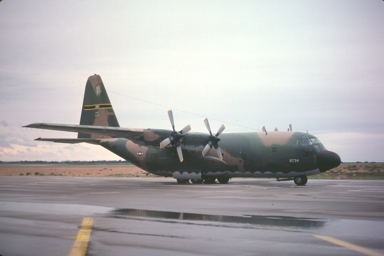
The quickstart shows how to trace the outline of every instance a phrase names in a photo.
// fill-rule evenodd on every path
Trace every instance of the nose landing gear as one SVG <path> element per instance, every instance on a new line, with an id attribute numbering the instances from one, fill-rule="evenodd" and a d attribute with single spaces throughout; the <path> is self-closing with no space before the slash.
<path id="1" fill-rule="evenodd" d="M 293 180 L 295 184 L 299 186 L 303 186 L 307 184 L 308 179 L 306 175 L 302 175 L 300 176 L 292 177 L 280 179 L 281 178 L 277 178 L 277 181 L 286 181 Z"/>
<path id="2" fill-rule="evenodd" d="M 306 184 L 308 179 L 307 176 L 303 175 L 301 176 L 297 176 L 293 178 L 295 184 L 299 186 L 302 186 Z"/>

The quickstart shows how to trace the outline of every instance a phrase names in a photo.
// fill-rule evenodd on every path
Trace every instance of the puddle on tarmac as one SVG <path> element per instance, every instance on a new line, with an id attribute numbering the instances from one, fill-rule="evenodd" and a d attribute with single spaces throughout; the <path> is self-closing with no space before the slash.
<path id="1" fill-rule="evenodd" d="M 144 218 L 161 222 L 173 220 L 184 221 L 190 221 L 213 222 L 219 225 L 228 224 L 242 224 L 275 227 L 297 228 L 304 229 L 318 229 L 324 227 L 325 221 L 320 219 L 308 218 L 298 218 L 286 216 L 271 216 L 249 215 L 237 216 L 215 215 L 207 214 L 185 213 L 180 212 L 158 211 L 134 209 L 117 209 L 108 213 L 106 217 L 112 218 L 131 219 L 140 219 Z"/>

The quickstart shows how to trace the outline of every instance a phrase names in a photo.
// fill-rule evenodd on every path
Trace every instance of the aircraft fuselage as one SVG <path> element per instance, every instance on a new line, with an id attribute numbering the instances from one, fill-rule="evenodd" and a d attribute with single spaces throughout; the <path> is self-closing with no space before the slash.
<path id="1" fill-rule="evenodd" d="M 330 169 L 339 165 L 340 159 L 337 154 L 326 150 L 316 137 L 307 133 L 295 132 L 244 133 L 228 134 L 222 134 L 220 144 L 223 160 L 217 158 L 215 149 L 211 148 L 204 157 L 196 149 L 202 148 L 207 142 L 207 135 L 203 133 L 187 133 L 182 142 L 184 161 L 180 162 L 177 157 L 177 153 L 174 147 L 169 147 L 162 149 L 151 146 L 156 145 L 170 133 L 166 130 L 147 130 L 144 134 L 145 139 L 140 137 L 141 145 L 130 140 L 121 138 L 115 139 L 106 139 L 100 144 L 104 147 L 141 168 L 153 174 L 164 176 L 172 176 L 178 179 L 196 179 L 200 177 L 274 177 L 278 178 L 317 174 Z"/>
<path id="2" fill-rule="evenodd" d="M 264 132 L 240 133 L 223 133 L 225 126 L 221 125 L 216 134 L 212 133 L 208 119 L 203 120 L 208 133 L 198 133 L 190 132 L 192 126 L 188 125 L 180 130 L 176 130 L 172 109 L 167 112 L 173 130 L 155 129 L 127 128 L 120 127 L 106 90 L 99 75 L 89 76 L 86 84 L 81 116 L 79 125 L 48 123 L 33 123 L 24 127 L 79 133 L 77 138 L 38 138 L 37 141 L 48 141 L 58 143 L 88 143 L 102 146 L 139 167 L 153 174 L 163 176 L 172 176 L 182 183 L 192 180 L 193 183 L 213 183 L 216 179 L 221 183 L 227 183 L 231 177 L 269 177 L 282 178 L 286 180 L 293 179 L 297 185 L 305 185 L 307 181 L 307 176 L 326 171 L 339 165 L 341 161 L 337 154 L 326 150 L 319 140 L 313 135 L 297 132 L 292 132 L 292 127 L 286 132 L 269 132 L 263 127 Z"/>

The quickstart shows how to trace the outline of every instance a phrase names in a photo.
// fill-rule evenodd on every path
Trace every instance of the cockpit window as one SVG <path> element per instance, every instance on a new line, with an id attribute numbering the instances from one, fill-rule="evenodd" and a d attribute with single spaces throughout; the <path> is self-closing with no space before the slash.
<path id="1" fill-rule="evenodd" d="M 326 150 L 324 146 L 322 144 L 318 139 L 314 137 L 310 138 L 306 136 L 302 136 L 298 139 L 297 144 L 298 146 L 305 147 L 313 146 L 313 147 L 317 153 L 318 152 L 324 151 Z"/>
<path id="2" fill-rule="evenodd" d="M 316 153 L 317 152 L 325 151 L 326 150 L 322 143 L 316 138 L 311 138 L 310 140 L 315 149 Z"/>
<path id="3" fill-rule="evenodd" d="M 306 146 L 311 145 L 311 144 L 310 140 L 306 139 L 307 140 L 298 140 L 298 145 L 302 146 Z"/>
<path id="4" fill-rule="evenodd" d="M 299 146 L 307 146 L 311 145 L 311 143 L 309 139 L 309 137 L 303 136 L 302 136 L 298 139 L 297 144 Z"/>

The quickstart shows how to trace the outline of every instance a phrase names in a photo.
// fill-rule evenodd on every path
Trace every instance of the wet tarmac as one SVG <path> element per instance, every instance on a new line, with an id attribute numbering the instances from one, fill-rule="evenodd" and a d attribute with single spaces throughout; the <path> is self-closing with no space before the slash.
<path id="1" fill-rule="evenodd" d="M 307 186 L 298 187 L 291 182 L 280 182 L 264 179 L 233 179 L 227 184 L 178 185 L 173 179 L 163 178 L 115 178 L 51 177 L 0 177 L 0 255 L 68 255 L 73 247 L 80 227 L 84 218 L 92 218 L 93 224 L 87 251 L 87 255 L 384 255 L 384 181 L 309 180 Z"/>

